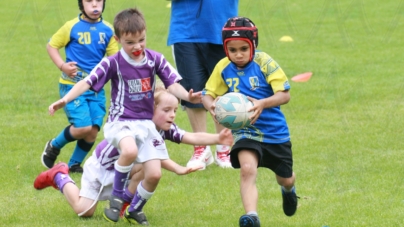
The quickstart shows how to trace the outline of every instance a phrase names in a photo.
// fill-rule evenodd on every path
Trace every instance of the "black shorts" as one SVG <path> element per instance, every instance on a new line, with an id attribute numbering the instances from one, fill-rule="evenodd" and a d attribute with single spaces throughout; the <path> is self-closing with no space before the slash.
<path id="1" fill-rule="evenodd" d="M 275 174 L 281 177 L 286 178 L 290 178 L 293 173 L 293 164 L 292 151 L 291 149 L 292 145 L 290 141 L 285 143 L 279 144 L 273 144 L 263 143 L 255 140 L 247 139 L 243 139 L 236 142 L 232 149 L 230 154 L 230 158 L 233 168 L 240 168 L 240 165 L 238 157 L 238 152 L 242 150 L 252 150 L 257 152 L 259 158 L 258 163 L 258 167 L 263 167 L 271 169 Z"/>
<path id="2" fill-rule="evenodd" d="M 188 92 L 191 88 L 195 92 L 202 91 L 205 87 L 205 85 L 209 78 L 214 68 L 219 61 L 226 56 L 222 45 L 219 45 L 207 43 L 175 43 L 173 46 L 173 52 L 177 70 L 183 78 L 180 83 Z M 185 101 L 181 101 L 181 105 L 185 106 L 189 108 L 203 108 L 203 104 L 193 104 Z"/>

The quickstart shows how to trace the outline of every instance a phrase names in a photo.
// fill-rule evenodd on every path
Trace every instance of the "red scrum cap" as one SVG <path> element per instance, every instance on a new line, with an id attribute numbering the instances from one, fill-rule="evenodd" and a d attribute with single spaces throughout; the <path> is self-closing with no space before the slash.
<path id="1" fill-rule="evenodd" d="M 233 40 L 243 40 L 249 43 L 251 52 L 250 53 L 250 61 L 252 61 L 255 51 L 255 49 L 258 45 L 258 30 L 253 22 L 249 18 L 243 17 L 233 17 L 228 19 L 224 26 L 222 30 L 222 37 L 224 49 L 227 56 L 229 57 L 226 42 Z"/>

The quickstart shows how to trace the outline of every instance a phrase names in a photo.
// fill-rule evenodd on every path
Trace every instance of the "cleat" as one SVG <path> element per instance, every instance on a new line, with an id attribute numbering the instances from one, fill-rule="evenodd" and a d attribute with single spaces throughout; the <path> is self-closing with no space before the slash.
<path id="1" fill-rule="evenodd" d="M 245 214 L 247 215 L 242 215 L 239 220 L 239 226 L 242 227 L 260 227 L 260 221 L 258 217 L 259 216 L 253 215 L 249 215 Z"/>
<path id="2" fill-rule="evenodd" d="M 143 212 L 144 211 L 135 211 L 129 212 L 129 205 L 125 211 L 124 218 L 124 219 L 127 223 L 128 222 L 132 224 L 139 224 L 145 226 L 149 226 L 149 224 L 145 215 Z"/>
<path id="3" fill-rule="evenodd" d="M 110 202 L 110 208 L 106 208 L 104 209 L 104 213 L 103 215 L 106 220 L 110 222 L 118 222 L 121 210 L 124 202 L 123 199 L 113 195 L 112 194 L 109 200 Z"/>
<path id="4" fill-rule="evenodd" d="M 80 165 L 79 163 L 73 165 L 69 168 L 69 172 L 72 173 L 83 173 L 83 169 Z"/>
<path id="5" fill-rule="evenodd" d="M 286 216 L 293 216 L 295 213 L 297 209 L 298 200 L 296 199 L 300 198 L 296 195 L 295 190 L 294 188 L 292 191 L 292 192 L 287 193 L 282 190 L 283 206 L 283 210 Z"/>
<path id="6" fill-rule="evenodd" d="M 211 153 L 210 147 L 208 146 L 194 146 L 194 153 L 190 160 L 188 161 L 187 166 L 188 167 L 200 165 L 201 165 L 204 167 L 200 170 L 204 170 L 206 167 L 214 162 L 214 159 Z"/>
<path id="7" fill-rule="evenodd" d="M 126 209 L 130 204 L 129 202 L 124 202 L 124 203 L 120 212 L 120 217 L 123 218 L 125 213 Z"/>
<path id="8" fill-rule="evenodd" d="M 37 188 L 35 189 L 40 190 L 50 186 L 55 187 L 53 188 L 58 189 L 57 185 L 55 184 L 54 179 L 57 173 L 59 173 L 68 174 L 69 170 L 69 169 L 66 163 L 60 162 L 52 167 L 51 169 L 45 171 L 38 175 L 34 182 L 34 188 Z"/>
<path id="9" fill-rule="evenodd" d="M 217 151 L 216 152 L 216 159 L 215 163 L 220 167 L 223 168 L 233 168 L 231 163 L 230 160 L 230 155 L 229 157 L 230 150 L 229 150 L 221 152 Z"/>
<path id="10" fill-rule="evenodd" d="M 60 153 L 60 149 L 54 148 L 51 144 L 52 140 L 51 140 L 46 143 L 46 144 L 43 152 L 41 156 L 41 161 L 43 165 L 44 166 L 49 169 L 53 167 L 57 157 Z"/>

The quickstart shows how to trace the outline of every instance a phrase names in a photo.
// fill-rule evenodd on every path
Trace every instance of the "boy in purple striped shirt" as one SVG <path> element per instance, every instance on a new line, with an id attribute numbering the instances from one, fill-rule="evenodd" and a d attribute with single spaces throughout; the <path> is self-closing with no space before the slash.
<path id="1" fill-rule="evenodd" d="M 110 198 L 110 208 L 105 209 L 104 216 L 108 221 L 115 222 L 119 221 L 119 213 L 123 204 L 122 195 L 124 191 L 126 180 L 134 162 L 142 164 L 144 171 L 144 177 L 138 189 L 139 197 L 138 205 L 142 207 L 153 194 L 161 177 L 161 160 L 169 159 L 165 143 L 157 131 L 152 121 L 154 104 L 154 92 L 157 75 L 167 89 L 179 99 L 195 103 L 201 103 L 201 92 L 193 93 L 192 89 L 188 92 L 177 82 L 182 79 L 176 70 L 166 60 L 162 54 L 146 48 L 146 25 L 143 15 L 137 8 L 124 10 L 117 14 L 114 21 L 115 38 L 122 47 L 118 53 L 112 56 L 104 58 L 92 71 L 86 78 L 78 83 L 61 99 L 49 106 L 49 112 L 52 116 L 55 111 L 61 108 L 84 92 L 90 89 L 96 92 L 100 91 L 108 81 L 111 81 L 111 96 L 108 120 L 104 127 L 104 136 L 108 142 L 119 150 L 120 155 L 114 166 L 115 170 L 115 175 L 112 194 Z"/>

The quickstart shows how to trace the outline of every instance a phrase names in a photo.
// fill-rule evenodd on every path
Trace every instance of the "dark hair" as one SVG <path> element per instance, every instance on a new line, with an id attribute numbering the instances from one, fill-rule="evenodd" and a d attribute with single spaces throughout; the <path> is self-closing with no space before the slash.
<path id="1" fill-rule="evenodd" d="M 250 56 L 250 61 L 252 61 L 255 51 L 255 49 L 258 45 L 258 30 L 253 22 L 249 18 L 243 17 L 233 17 L 228 19 L 224 26 L 222 30 L 222 39 L 225 52 L 229 57 L 226 42 L 233 40 L 243 40 L 249 43 L 251 51 Z"/>
<path id="2" fill-rule="evenodd" d="M 85 14 L 84 7 L 82 1 L 84 0 L 78 0 L 78 2 L 79 10 Z M 103 4 L 102 13 L 104 11 L 106 3 L 106 0 L 103 0 Z"/>
<path id="3" fill-rule="evenodd" d="M 120 12 L 115 16 L 114 23 L 114 30 L 117 37 L 119 38 L 124 34 L 134 34 L 139 33 L 145 30 L 146 29 L 146 25 L 145 20 L 142 13 L 136 8 L 129 8 L 131 9 L 126 9 Z"/>

